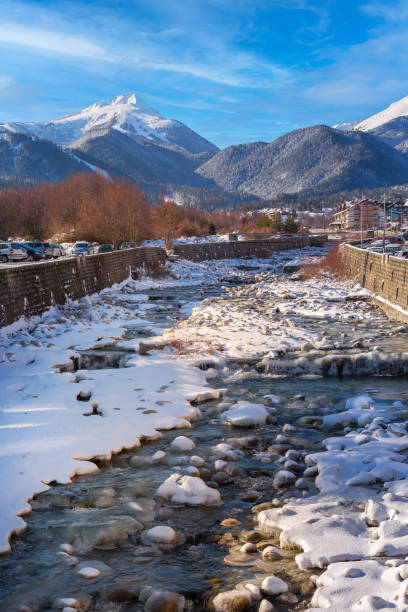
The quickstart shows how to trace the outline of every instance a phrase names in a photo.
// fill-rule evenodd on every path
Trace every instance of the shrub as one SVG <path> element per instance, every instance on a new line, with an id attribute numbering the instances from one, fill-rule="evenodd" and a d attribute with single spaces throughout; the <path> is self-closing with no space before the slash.
<path id="1" fill-rule="evenodd" d="M 337 243 L 316 263 L 302 265 L 300 270 L 301 276 L 303 280 L 321 275 L 327 275 L 340 279 L 344 279 L 348 277 L 348 271 L 342 258 L 339 249 L 339 243 Z"/>
<path id="2" fill-rule="evenodd" d="M 215 223 L 211 220 L 208 220 L 207 223 L 207 231 L 209 235 L 215 235 L 217 232 Z"/>

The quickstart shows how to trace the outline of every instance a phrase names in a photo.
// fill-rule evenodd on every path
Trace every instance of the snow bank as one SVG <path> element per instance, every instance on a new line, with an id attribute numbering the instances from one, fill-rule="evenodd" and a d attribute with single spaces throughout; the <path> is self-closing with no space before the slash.
<path id="1" fill-rule="evenodd" d="M 150 309 L 154 306 L 145 295 L 134 293 L 153 287 L 157 288 L 213 282 L 227 271 L 228 262 L 219 262 L 208 267 L 190 262 L 180 262 L 171 266 L 173 276 L 160 281 L 144 278 L 139 281 L 126 281 L 91 297 L 50 310 L 41 316 L 2 329 L 0 333 L 0 382 L 2 390 L 0 402 L 0 485 L 3 492 L 0 519 L 0 549 L 9 550 L 8 535 L 26 527 L 20 515 L 30 511 L 29 501 L 33 495 L 46 490 L 50 482 L 69 483 L 74 475 L 89 473 L 98 469 L 92 458 L 109 458 L 112 453 L 139 446 L 141 437 L 155 437 L 158 430 L 190 426 L 190 421 L 198 416 L 189 402 L 198 396 L 216 392 L 207 386 L 204 372 L 166 352 L 144 357 L 137 354 L 139 340 L 123 340 L 126 326 L 156 331 L 149 318 Z M 74 360 L 84 361 L 90 348 L 103 363 L 105 350 L 109 362 L 109 351 L 118 349 L 121 364 L 127 367 L 75 370 Z"/>
<path id="2" fill-rule="evenodd" d="M 298 566 L 303 569 L 316 567 L 328 569 L 316 580 L 318 588 L 313 598 L 311 612 L 323 608 L 336 612 L 393 608 L 406 611 L 408 603 L 405 593 L 408 586 L 408 566 L 402 560 L 408 553 L 408 464 L 405 459 L 408 446 L 407 422 L 390 422 L 389 403 L 375 401 L 367 394 L 350 398 L 346 403 L 346 410 L 335 415 L 324 424 L 332 426 L 352 422 L 361 426 L 345 435 L 324 439 L 325 451 L 306 455 L 306 478 L 314 474 L 315 484 L 320 493 L 312 497 L 289 502 L 280 507 L 262 511 L 258 515 L 259 529 L 268 534 L 279 534 L 281 548 L 294 548 L 300 550 L 295 559 Z M 393 402 L 393 417 L 405 417 L 405 410 L 401 402 Z"/>
<path id="3" fill-rule="evenodd" d="M 316 580 L 317 589 L 311 603 L 312 607 L 306 612 L 316 612 L 323 608 L 329 612 L 371 612 L 382 609 L 394 609 L 402 612 L 407 609 L 407 599 L 405 595 L 408 585 L 408 579 L 401 580 L 401 574 L 406 565 L 388 566 L 383 560 L 368 560 L 349 563 L 334 563 Z"/>

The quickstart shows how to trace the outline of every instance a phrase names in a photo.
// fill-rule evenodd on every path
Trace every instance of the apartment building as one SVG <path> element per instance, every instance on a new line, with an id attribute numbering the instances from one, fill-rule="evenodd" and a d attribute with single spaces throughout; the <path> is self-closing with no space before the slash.
<path id="1" fill-rule="evenodd" d="M 363 200 L 344 202 L 338 206 L 334 215 L 334 220 L 336 224 L 340 224 L 340 229 L 351 230 L 361 230 L 365 231 L 369 229 L 383 228 L 383 208 L 381 204 L 369 199 L 363 199 Z"/>

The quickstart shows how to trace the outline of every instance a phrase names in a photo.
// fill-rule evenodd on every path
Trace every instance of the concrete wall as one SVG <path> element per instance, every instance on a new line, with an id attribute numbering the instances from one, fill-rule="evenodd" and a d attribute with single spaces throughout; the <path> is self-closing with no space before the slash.
<path id="1" fill-rule="evenodd" d="M 275 238 L 268 240 L 249 240 L 213 243 L 191 244 L 179 244 L 174 247 L 174 252 L 182 258 L 197 261 L 258 256 L 259 257 L 266 257 L 275 252 L 308 246 L 322 246 L 327 243 L 327 236 L 310 236 L 306 234 L 304 235 Z"/>
<path id="2" fill-rule="evenodd" d="M 138 271 L 144 268 L 153 270 L 166 262 L 166 254 L 164 249 L 156 247 L 130 249 L 108 253 L 25 265 L 0 269 L 0 327 L 8 325 L 22 316 L 28 317 L 41 314 L 51 306 L 64 303 L 69 299 L 76 300 L 87 295 L 93 294 L 124 280 L 130 276 L 136 278 Z"/>
<path id="3" fill-rule="evenodd" d="M 373 301 L 393 317 L 408 323 L 408 260 L 391 256 L 371 252 L 354 246 L 343 244 L 340 248 L 340 252 L 349 276 L 357 279 L 362 286 L 373 293 Z"/>

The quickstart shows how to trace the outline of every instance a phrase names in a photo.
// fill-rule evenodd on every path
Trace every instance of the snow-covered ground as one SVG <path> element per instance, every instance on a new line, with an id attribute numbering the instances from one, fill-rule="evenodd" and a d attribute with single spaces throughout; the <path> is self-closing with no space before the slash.
<path id="1" fill-rule="evenodd" d="M 16 515 L 31 509 L 26 502 L 34 493 L 45 490 L 51 481 L 66 483 L 75 474 L 96 470 L 96 465 L 89 461 L 94 457 L 109 457 L 113 452 L 140 444 L 139 438 L 157 435 L 158 430 L 184 425 L 192 408 L 186 399 L 208 389 L 203 372 L 195 368 L 187 368 L 170 354 L 162 353 L 151 359 L 138 355 L 138 340 L 124 341 L 120 345 L 127 368 L 121 368 L 59 373 L 61 364 L 67 364 L 70 370 L 77 350 L 113 345 L 125 334 L 127 324 L 156 333 L 149 323 L 149 303 L 146 295 L 133 293 L 155 287 L 202 283 L 205 270 L 203 266 L 182 262 L 173 266 L 173 277 L 160 282 L 148 278 L 141 281 L 127 281 L 100 294 L 50 311 L 30 321 L 20 320 L 0 332 L 0 374 L 2 390 L 0 408 L 0 477 L 2 496 L 0 519 L 0 549 L 7 549 L 9 532 L 25 526 L 23 520 Z M 225 273 L 226 266 L 221 264 L 213 270 L 214 281 L 219 273 Z M 89 402 L 77 401 L 77 395 L 91 396 Z M 166 403 L 161 403 L 162 389 L 166 389 Z"/>
<path id="2" fill-rule="evenodd" d="M 176 359 L 173 348 L 146 358 L 138 354 L 139 340 L 122 340 L 127 326 L 139 328 L 153 334 L 161 332 L 149 322 L 149 310 L 154 306 L 142 292 L 152 288 L 175 287 L 216 283 L 231 271 L 232 260 L 198 264 L 184 261 L 168 265 L 169 275 L 161 281 L 145 278 L 139 281 L 128 280 L 99 294 L 49 311 L 42 316 L 29 320 L 21 319 L 0 331 L 0 382 L 2 391 L 0 405 L 0 487 L 3 492 L 0 517 L 0 549 L 7 550 L 9 533 L 24 528 L 25 523 L 18 515 L 31 510 L 27 502 L 34 494 L 47 489 L 49 482 L 67 483 L 73 475 L 98 470 L 91 458 L 109 457 L 112 452 L 139 445 L 141 437 L 155 436 L 159 430 L 185 426 L 191 410 L 188 400 L 209 389 L 204 373 L 185 360 Z M 81 350 L 110 348 L 120 351 L 127 367 L 97 369 L 72 371 L 72 360 Z M 78 401 L 77 396 L 89 397 L 89 401 Z M 167 402 L 161 402 L 165 388 Z M 265 267 L 265 260 L 258 264 Z"/>
<path id="3" fill-rule="evenodd" d="M 302 282 L 285 277 L 275 277 L 272 282 L 261 275 L 256 284 L 233 289 L 224 299 L 212 298 L 205 299 L 194 309 L 190 318 L 176 327 L 165 330 L 163 336 L 154 339 L 150 342 L 159 346 L 167 342 L 179 341 L 186 344 L 186 350 L 193 354 L 212 355 L 220 361 L 231 360 L 249 361 L 263 359 L 265 363 L 292 351 L 308 352 L 312 349 L 322 350 L 350 348 L 350 338 L 328 337 L 328 322 L 349 324 L 355 321 L 372 320 L 373 309 L 364 305 L 369 296 L 368 292 L 353 283 L 340 284 L 328 279 L 319 280 L 313 279 Z M 308 321 L 323 324 L 311 326 Z"/>

